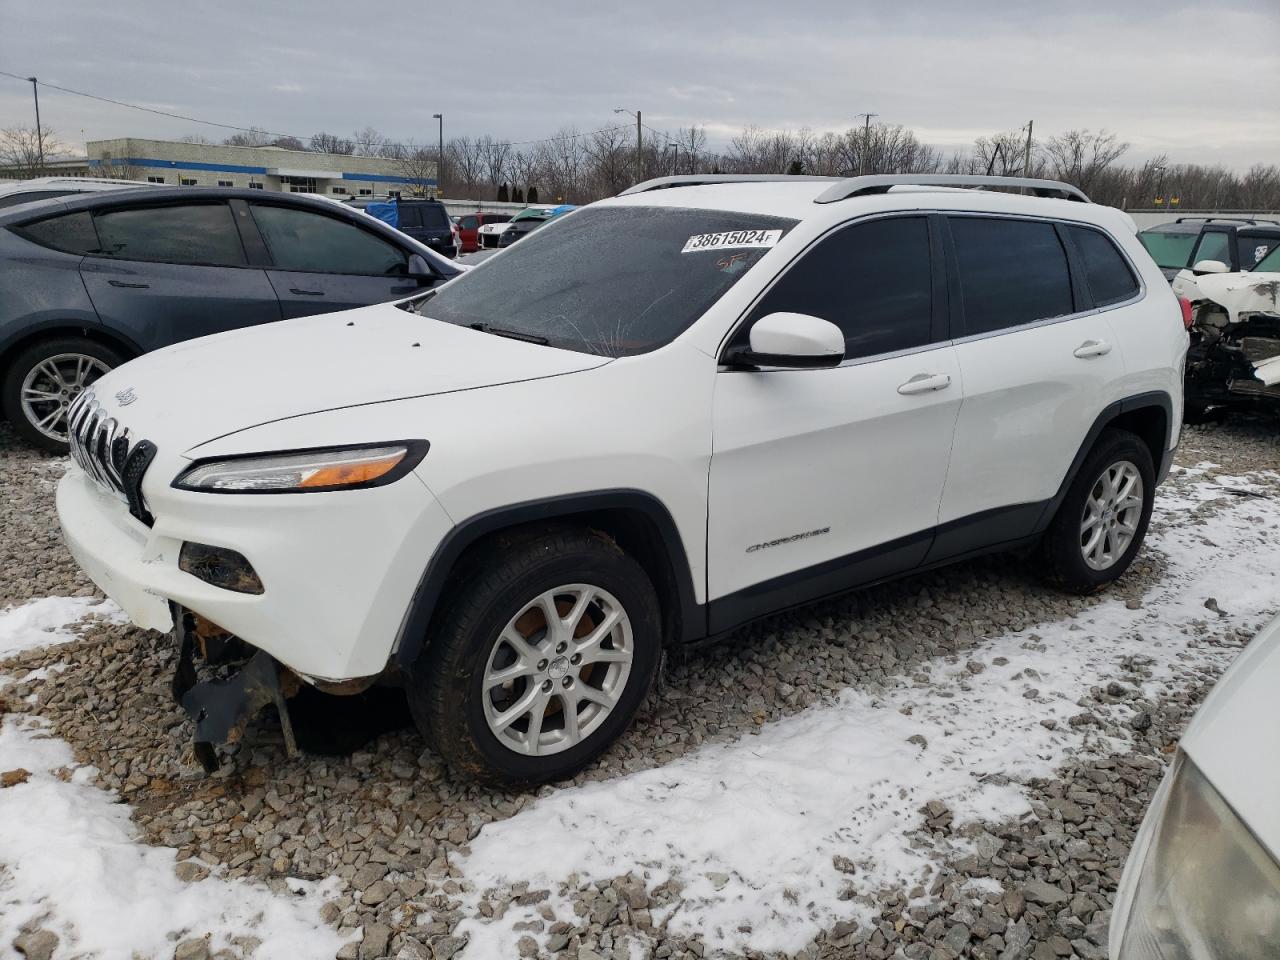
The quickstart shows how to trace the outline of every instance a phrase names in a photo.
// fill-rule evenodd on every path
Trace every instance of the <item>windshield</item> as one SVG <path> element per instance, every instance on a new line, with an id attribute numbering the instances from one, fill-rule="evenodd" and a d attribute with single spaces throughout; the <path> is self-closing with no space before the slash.
<path id="1" fill-rule="evenodd" d="M 1159 267 L 1166 268 L 1181 268 L 1186 266 L 1192 249 L 1199 235 L 1199 230 L 1192 232 L 1164 232 L 1148 231 L 1138 234 L 1139 238 Z"/>
<path id="2" fill-rule="evenodd" d="M 678 208 L 606 206 L 580 210 L 555 220 L 475 270 L 456 279 L 419 305 L 420 314 L 457 325 L 481 325 L 576 351 L 615 357 L 642 354 L 670 342 L 706 311 L 795 224 L 794 220 L 750 214 Z"/>

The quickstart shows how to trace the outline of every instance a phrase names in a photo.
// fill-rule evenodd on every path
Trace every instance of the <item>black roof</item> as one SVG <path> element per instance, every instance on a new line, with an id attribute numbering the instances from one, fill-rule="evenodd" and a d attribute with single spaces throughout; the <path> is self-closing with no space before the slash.
<path id="1" fill-rule="evenodd" d="M 273 203 L 329 212 L 340 210 L 346 205 L 304 194 L 287 193 L 246 188 L 155 186 L 115 190 L 84 192 L 17 205 L 0 212 L 0 225 L 44 218 L 58 212 L 105 209 L 176 201 L 241 199 L 259 201 L 267 200 Z"/>

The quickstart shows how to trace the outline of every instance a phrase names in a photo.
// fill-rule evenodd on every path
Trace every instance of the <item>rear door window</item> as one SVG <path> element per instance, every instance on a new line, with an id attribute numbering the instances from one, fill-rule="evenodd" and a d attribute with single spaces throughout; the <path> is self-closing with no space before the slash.
<path id="1" fill-rule="evenodd" d="M 110 210 L 96 213 L 94 218 L 102 254 L 115 258 L 199 265 L 240 266 L 247 264 L 245 253 L 229 207 L 226 203 L 206 203 Z"/>
<path id="2" fill-rule="evenodd" d="M 1138 293 L 1139 284 L 1127 262 L 1112 240 L 1100 231 L 1084 227 L 1070 226 L 1067 230 L 1079 254 L 1084 268 L 1085 278 L 1095 306 L 1103 306 L 1127 300 Z"/>
<path id="3" fill-rule="evenodd" d="M 431 203 L 433 204 L 419 204 L 415 205 L 419 212 L 421 225 L 426 229 L 433 230 L 450 230 L 451 222 L 443 205 Z"/>
<path id="4" fill-rule="evenodd" d="M 932 339 L 932 272 L 928 224 L 924 216 L 881 219 L 849 226 L 821 241 L 788 269 L 763 298 L 739 336 L 746 339 L 751 322 L 773 312 L 792 312 L 821 317 L 839 327 L 845 335 L 847 359 L 873 356 L 924 345 Z"/>
<path id="5" fill-rule="evenodd" d="M 1198 237 L 1198 230 L 1180 231 L 1165 231 L 1149 230 L 1138 234 L 1139 239 L 1159 267 L 1167 269 L 1180 269 L 1187 266 L 1190 254 Z"/>
<path id="6" fill-rule="evenodd" d="M 13 228 L 15 233 L 43 246 L 69 253 L 82 255 L 97 252 L 98 242 L 91 215 L 85 211 L 45 219 Z"/>
<path id="7" fill-rule="evenodd" d="M 423 224 L 420 206 L 412 204 L 397 203 L 398 213 L 398 223 L 399 227 L 420 228 Z"/>
<path id="8" fill-rule="evenodd" d="M 953 216 L 948 218 L 954 245 L 962 294 L 964 333 L 968 335 L 988 333 L 1073 313 L 1074 307 L 1067 258 L 1053 224 L 1041 221 Z"/>
<path id="9" fill-rule="evenodd" d="M 276 268 L 294 271 L 384 276 L 403 274 L 407 269 L 407 255 L 397 246 L 349 222 L 314 212 L 254 202 L 251 206 L 255 220 L 262 233 Z"/>

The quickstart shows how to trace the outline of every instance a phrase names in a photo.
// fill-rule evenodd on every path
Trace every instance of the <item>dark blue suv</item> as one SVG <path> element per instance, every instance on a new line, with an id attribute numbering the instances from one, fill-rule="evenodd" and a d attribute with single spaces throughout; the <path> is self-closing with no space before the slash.
<path id="1" fill-rule="evenodd" d="M 250 325 L 341 310 L 405 297 L 457 275 L 459 268 L 418 241 L 354 208 L 317 198 L 244 189 L 164 187 L 84 194 L 16 206 L 0 213 L 0 405 L 15 429 L 42 448 L 66 451 L 66 411 L 75 396 L 99 376 L 133 356 L 183 340 Z"/>

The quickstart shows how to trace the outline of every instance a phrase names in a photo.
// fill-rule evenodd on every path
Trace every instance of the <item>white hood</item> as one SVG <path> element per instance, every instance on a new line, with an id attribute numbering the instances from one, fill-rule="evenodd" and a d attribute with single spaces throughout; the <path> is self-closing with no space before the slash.
<path id="1" fill-rule="evenodd" d="M 1261 313 L 1280 314 L 1280 273 L 1268 272 L 1239 272 L 1223 274 L 1206 274 L 1195 278 L 1199 295 L 1223 306 L 1228 311 L 1230 323 L 1238 322 L 1241 314 Z"/>
<path id="2" fill-rule="evenodd" d="M 609 362 L 608 358 L 513 340 L 429 319 L 386 303 L 358 309 L 268 324 L 192 340 L 148 354 L 119 367 L 93 385 L 95 399 L 137 438 L 185 451 L 213 439 L 268 422 L 326 410 L 549 377 L 593 368 Z"/>
<path id="3" fill-rule="evenodd" d="M 1280 617 L 1267 624 L 1220 679 L 1188 727 L 1179 745 L 1273 856 L 1280 859 L 1280 729 Z"/>

